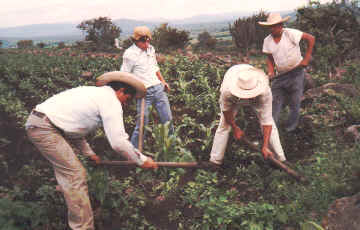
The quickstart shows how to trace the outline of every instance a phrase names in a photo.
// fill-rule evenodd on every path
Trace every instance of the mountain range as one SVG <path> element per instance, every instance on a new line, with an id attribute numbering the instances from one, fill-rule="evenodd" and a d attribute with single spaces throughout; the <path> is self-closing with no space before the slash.
<path id="1" fill-rule="evenodd" d="M 193 35 L 206 30 L 210 33 L 223 29 L 228 30 L 229 23 L 233 23 L 236 19 L 253 15 L 255 12 L 231 12 L 229 13 L 196 15 L 188 18 L 174 20 L 162 19 L 136 20 L 123 18 L 111 20 L 114 24 L 120 27 L 122 31 L 120 35 L 121 39 L 125 39 L 130 36 L 135 26 L 144 25 L 148 26 L 151 30 L 163 23 L 168 23 L 169 26 L 188 31 Z M 59 41 L 80 40 L 84 39 L 85 34 L 81 30 L 75 27 L 81 22 L 68 23 L 40 24 L 27 25 L 21 26 L 4 28 L 0 28 L 0 40 L 2 40 L 3 44 L 10 44 L 20 40 L 27 39 L 37 41 L 46 40 Z M 291 14 L 295 15 L 295 11 L 281 11 L 282 16 Z"/>

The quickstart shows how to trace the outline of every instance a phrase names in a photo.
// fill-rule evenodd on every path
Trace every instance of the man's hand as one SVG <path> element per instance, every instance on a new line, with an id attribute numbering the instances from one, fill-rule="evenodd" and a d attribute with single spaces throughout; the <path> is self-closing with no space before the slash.
<path id="1" fill-rule="evenodd" d="M 234 126 L 236 127 L 233 127 L 233 135 L 236 140 L 240 140 L 244 135 L 244 133 L 238 126 Z"/>
<path id="2" fill-rule="evenodd" d="M 99 87 L 103 86 L 107 84 L 107 82 L 103 80 L 97 80 L 95 84 L 96 84 L 97 87 Z"/>
<path id="3" fill-rule="evenodd" d="M 166 92 L 170 92 L 171 89 L 168 83 L 164 82 L 163 81 L 164 88 Z"/>
<path id="4" fill-rule="evenodd" d="M 158 165 L 154 162 L 152 158 L 148 157 L 147 158 L 147 159 L 144 163 L 144 164 L 140 166 L 141 168 L 146 169 L 150 168 L 155 169 L 159 168 L 158 167 Z"/>
<path id="5" fill-rule="evenodd" d="M 306 67 L 308 66 L 309 62 L 310 61 L 304 58 L 300 63 L 299 66 Z"/>
<path id="6" fill-rule="evenodd" d="M 96 164 L 100 164 L 101 160 L 96 154 L 95 155 L 91 155 L 90 158 L 90 159 L 96 163 Z"/>
<path id="7" fill-rule="evenodd" d="M 262 150 L 262 152 L 265 160 L 266 159 L 269 157 L 274 157 L 274 155 L 267 147 L 263 147 Z"/>
<path id="8" fill-rule="evenodd" d="M 272 72 L 270 73 L 269 71 L 268 75 L 269 79 L 273 79 L 275 76 L 274 72 Z"/>

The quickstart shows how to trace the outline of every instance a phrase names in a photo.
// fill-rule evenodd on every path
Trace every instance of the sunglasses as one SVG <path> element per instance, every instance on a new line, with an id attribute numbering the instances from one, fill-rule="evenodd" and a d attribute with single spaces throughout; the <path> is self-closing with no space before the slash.
<path id="1" fill-rule="evenodd" d="M 145 42 L 152 40 L 147 36 L 143 36 L 141 37 L 136 41 Z"/>

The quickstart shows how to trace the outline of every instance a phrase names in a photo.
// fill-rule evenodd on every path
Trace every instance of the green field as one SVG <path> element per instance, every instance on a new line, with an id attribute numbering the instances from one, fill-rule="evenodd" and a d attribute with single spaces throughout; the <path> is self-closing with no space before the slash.
<path id="1" fill-rule="evenodd" d="M 312 222 L 320 224 L 330 204 L 336 199 L 359 191 L 357 174 L 360 163 L 360 152 L 359 145 L 349 143 L 339 134 L 348 124 L 347 115 L 357 116 L 357 102 L 329 92 L 304 103 L 301 112 L 306 121 L 301 122 L 298 132 L 288 135 L 280 129 L 281 139 L 292 168 L 306 176 L 310 184 L 301 184 L 285 173 L 270 166 L 259 153 L 251 151 L 243 144 L 230 140 L 225 156 L 224 169 L 216 172 L 205 170 L 186 171 L 182 169 L 162 169 L 152 172 L 137 168 L 99 167 L 92 165 L 82 156 L 78 156 L 86 167 L 89 175 L 89 190 L 97 229 L 286 229 L 314 229 Z M 94 85 L 95 77 L 105 72 L 120 69 L 121 56 L 112 54 L 83 53 L 74 49 L 63 49 L 1 50 L 0 59 L 0 134 L 0 225 L 5 229 L 66 229 L 66 207 L 62 195 L 55 190 L 56 182 L 50 165 L 27 140 L 23 125 L 31 109 L 38 103 L 60 91 L 82 85 Z M 164 136 L 164 127 L 158 124 L 157 117 L 153 114 L 149 128 L 151 132 L 145 143 L 144 152 L 161 161 L 204 161 L 208 160 L 219 112 L 218 100 L 220 83 L 228 66 L 211 64 L 200 60 L 190 60 L 187 56 L 166 56 L 165 62 L 160 65 L 163 75 L 172 88 L 169 98 L 174 116 L 175 136 Z M 95 151 L 102 159 L 119 160 L 123 159 L 112 151 L 102 131 L 98 131 L 87 138 Z M 238 123 L 254 142 L 261 142 L 261 134 L 254 114 L 245 108 L 239 112 Z M 135 121 L 135 104 L 132 104 L 124 118 L 126 130 L 131 134 Z M 360 75 L 360 68 L 348 66 L 342 82 Z M 330 82 L 323 73 L 310 72 L 318 86 Z M 251 63 L 261 69 L 266 61 L 263 56 L 251 57 Z M 87 78 L 81 77 L 82 72 L 93 72 L 93 77 Z"/>

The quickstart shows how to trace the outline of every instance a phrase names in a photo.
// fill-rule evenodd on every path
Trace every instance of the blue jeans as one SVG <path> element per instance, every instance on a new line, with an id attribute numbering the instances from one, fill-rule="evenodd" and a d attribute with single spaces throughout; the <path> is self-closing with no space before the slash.
<path id="1" fill-rule="evenodd" d="M 167 95 L 162 84 L 159 84 L 154 86 L 147 88 L 147 92 L 145 98 L 144 121 L 144 128 L 148 124 L 149 120 L 149 107 L 155 104 L 155 109 L 156 109 L 160 119 L 160 123 L 164 124 L 167 122 L 172 120 L 172 116 L 169 101 Z M 139 141 L 140 116 L 141 112 L 141 99 L 137 99 L 137 117 L 136 126 L 133 133 L 132 132 L 131 143 L 138 149 Z M 173 134 L 173 127 L 171 123 L 170 126 L 169 134 Z M 143 137 L 145 138 L 145 128 Z"/>
<path id="2" fill-rule="evenodd" d="M 290 72 L 278 78 L 275 78 L 271 86 L 272 93 L 273 97 L 272 109 L 273 118 L 277 126 L 279 127 L 279 119 L 280 113 L 283 107 L 284 102 L 288 102 L 289 107 L 290 111 L 288 119 L 286 123 L 286 130 L 290 131 L 294 130 L 298 124 L 300 115 L 299 116 L 301 101 L 303 94 L 305 74 L 303 69 L 297 69 Z"/>

